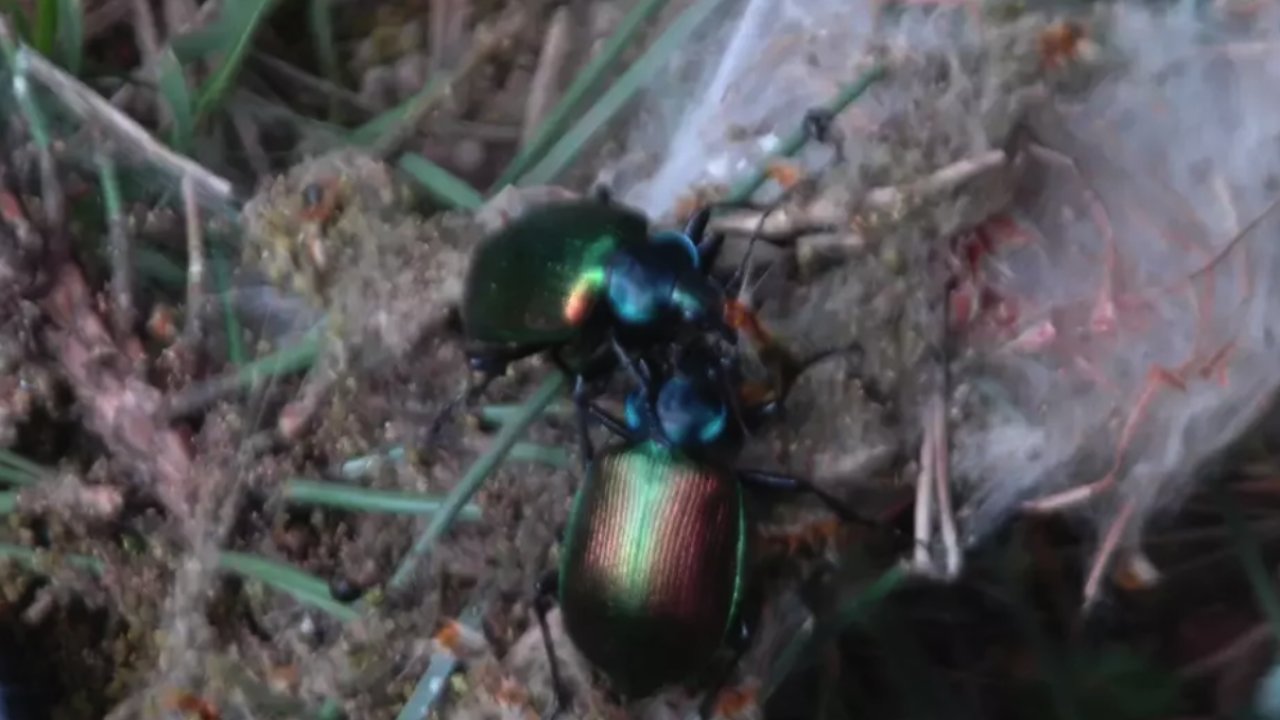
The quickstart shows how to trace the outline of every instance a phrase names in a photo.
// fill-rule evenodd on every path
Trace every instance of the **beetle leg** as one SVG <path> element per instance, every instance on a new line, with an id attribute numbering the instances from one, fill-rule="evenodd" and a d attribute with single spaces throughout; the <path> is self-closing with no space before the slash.
<path id="1" fill-rule="evenodd" d="M 588 406 L 588 410 L 591 416 L 611 433 L 622 440 L 630 442 L 636 439 L 634 433 L 632 433 L 624 422 L 616 417 L 611 413 L 594 403 L 592 403 Z"/>
<path id="2" fill-rule="evenodd" d="M 547 616 L 558 592 L 559 578 L 556 572 L 548 572 L 536 581 L 534 607 L 547 656 L 555 697 L 555 701 L 551 711 L 547 716 L 548 720 L 553 720 L 565 712 L 570 703 L 569 691 L 564 683 L 551 635 Z"/>
<path id="3" fill-rule="evenodd" d="M 577 375 L 575 382 L 573 397 L 576 408 L 576 415 L 578 439 L 584 465 L 591 463 L 594 457 L 594 450 L 590 439 L 588 423 L 590 412 L 585 379 L 582 375 Z"/>
<path id="4" fill-rule="evenodd" d="M 736 471 L 740 481 L 749 487 L 775 490 L 794 493 L 808 493 L 813 495 L 825 504 L 830 510 L 844 521 L 882 529 L 886 525 L 883 522 L 862 516 L 850 509 L 836 498 L 807 480 L 794 476 L 766 471 L 741 469 Z"/>

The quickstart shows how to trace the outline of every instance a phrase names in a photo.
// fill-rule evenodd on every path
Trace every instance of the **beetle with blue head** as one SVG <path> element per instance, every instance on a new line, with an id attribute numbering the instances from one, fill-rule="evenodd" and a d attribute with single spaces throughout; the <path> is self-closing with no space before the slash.
<path id="1" fill-rule="evenodd" d="M 615 418 L 585 397 L 578 384 L 579 442 L 587 475 L 576 493 L 563 539 L 558 570 L 540 580 L 536 605 L 558 695 L 557 714 L 566 700 L 545 616 L 558 599 L 567 635 L 615 693 L 629 699 L 646 697 L 665 687 L 686 682 L 718 689 L 726 677 L 711 677 L 716 670 L 731 670 L 748 637 L 749 525 L 745 488 L 762 487 L 814 494 L 844 520 L 867 522 L 803 478 L 733 467 L 753 423 L 733 398 L 739 383 L 734 362 L 695 344 L 657 378 L 645 361 L 632 358 L 616 343 L 612 349 L 638 386 L 628 397 L 624 419 Z M 590 418 L 605 426 L 620 441 L 596 453 L 588 433 Z M 719 668 L 718 657 L 730 662 Z"/>
<path id="2" fill-rule="evenodd" d="M 710 271 L 722 246 L 723 236 L 706 233 L 712 207 L 705 207 L 694 215 L 682 230 L 654 231 L 645 215 L 598 192 L 597 197 L 536 207 L 480 243 L 472 254 L 459 311 L 469 364 L 483 376 L 472 394 L 477 393 L 512 362 L 546 351 L 557 365 L 574 376 L 603 377 L 617 366 L 608 342 L 615 339 L 631 352 L 639 353 L 701 334 L 713 334 L 730 343 L 736 342 L 735 324 L 742 311 Z"/>

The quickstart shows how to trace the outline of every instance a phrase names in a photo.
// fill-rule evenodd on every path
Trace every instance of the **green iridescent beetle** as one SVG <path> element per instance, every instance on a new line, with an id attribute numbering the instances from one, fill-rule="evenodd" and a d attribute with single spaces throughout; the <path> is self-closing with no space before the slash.
<path id="1" fill-rule="evenodd" d="M 711 210 L 706 207 L 691 219 L 683 231 L 652 232 L 646 216 L 611 200 L 599 190 L 596 198 L 546 205 L 529 211 L 502 230 L 483 240 L 472 254 L 459 310 L 469 364 L 487 379 L 501 374 L 509 363 L 543 351 L 556 350 L 553 358 L 563 367 L 573 365 L 575 375 L 588 360 L 603 362 L 601 371 L 613 369 L 613 356 L 606 351 L 606 337 L 616 336 L 623 345 L 637 350 L 669 342 L 683 329 L 719 331 L 726 339 L 734 337 L 725 320 L 726 293 L 707 272 L 722 245 L 722 235 L 704 237 Z"/>
<path id="2" fill-rule="evenodd" d="M 535 604 L 558 694 L 554 717 L 566 703 L 545 616 L 558 599 L 568 636 L 618 695 L 631 699 L 644 697 L 675 683 L 705 679 L 721 649 L 733 650 L 729 671 L 748 640 L 745 600 L 749 578 L 748 517 L 743 488 L 751 486 L 815 494 L 843 519 L 866 523 L 836 500 L 801 478 L 733 467 L 747 432 L 769 416 L 752 407 L 736 413 L 731 398 L 736 391 L 726 371 L 733 361 L 693 348 L 658 389 L 643 360 L 636 361 L 615 345 L 615 352 L 640 387 L 628 400 L 626 422 L 614 418 L 578 393 L 579 437 L 587 474 L 575 497 L 563 540 L 559 570 L 540 580 Z M 588 435 L 589 415 L 622 440 L 596 454 Z M 727 676 L 710 683 L 716 690 Z"/>

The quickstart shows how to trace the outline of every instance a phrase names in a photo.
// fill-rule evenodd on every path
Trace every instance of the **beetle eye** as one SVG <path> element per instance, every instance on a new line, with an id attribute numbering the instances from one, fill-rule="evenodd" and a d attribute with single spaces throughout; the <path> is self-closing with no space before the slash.
<path id="1" fill-rule="evenodd" d="M 712 443 L 721 435 L 725 428 L 727 413 L 725 406 L 718 399 L 704 392 L 688 378 L 678 377 L 666 383 L 659 394 L 657 406 L 657 414 L 664 433 L 673 443 L 679 445 Z"/>

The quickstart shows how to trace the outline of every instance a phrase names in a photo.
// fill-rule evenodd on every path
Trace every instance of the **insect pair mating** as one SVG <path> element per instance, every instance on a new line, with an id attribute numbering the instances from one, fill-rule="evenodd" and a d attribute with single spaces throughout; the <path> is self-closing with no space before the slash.
<path id="1" fill-rule="evenodd" d="M 786 388 L 771 396 L 746 393 L 735 346 L 739 328 L 759 328 L 753 316 L 724 289 L 742 281 L 742 268 L 724 284 L 710 273 L 724 237 L 706 235 L 711 207 L 698 212 L 682 232 L 651 232 L 647 218 L 602 196 L 534 209 L 480 244 L 473 253 L 460 315 L 472 367 L 483 375 L 477 391 L 511 362 L 542 352 L 574 380 L 579 445 L 586 475 L 576 494 L 564 535 L 559 568 L 539 582 L 536 605 L 557 691 L 556 715 L 567 700 L 545 616 L 558 600 L 568 636 L 617 694 L 638 699 L 676 682 L 707 679 L 723 649 L 731 650 L 722 671 L 731 671 L 748 640 L 752 589 L 747 489 L 762 488 L 814 494 L 845 521 L 860 519 L 834 498 L 801 478 L 734 467 L 746 440 L 779 412 Z M 596 385 L 622 368 L 634 383 L 623 418 L 614 417 L 593 400 Z M 588 430 L 601 424 L 617 441 L 597 453 Z"/>

